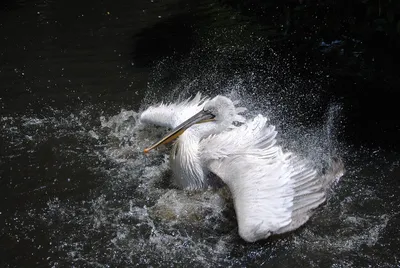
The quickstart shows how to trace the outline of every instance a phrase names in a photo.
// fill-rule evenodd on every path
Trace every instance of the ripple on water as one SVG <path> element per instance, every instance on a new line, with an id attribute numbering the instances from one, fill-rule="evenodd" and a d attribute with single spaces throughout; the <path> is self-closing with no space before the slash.
<path id="1" fill-rule="evenodd" d="M 6 139 L 8 146 L 3 157 L 18 161 L 28 153 L 36 157 L 44 148 L 51 147 L 42 152 L 55 151 L 57 158 L 61 156 L 62 162 L 55 162 L 57 173 L 47 182 L 47 172 L 35 187 L 43 206 L 29 207 L 28 213 L 20 212 L 13 216 L 14 220 L 6 220 L 9 227 L 5 232 L 16 241 L 36 238 L 35 229 L 44 228 L 49 249 L 46 261 L 55 267 L 69 265 L 100 267 L 135 265 L 189 265 L 209 267 L 218 265 L 241 266 L 248 264 L 267 264 L 274 267 L 301 265 L 309 267 L 349 267 L 370 262 L 382 267 L 389 263 L 398 262 L 395 255 L 388 260 L 374 259 L 372 254 L 386 245 L 382 238 L 395 214 L 392 210 L 397 201 L 393 198 L 389 207 L 385 207 L 388 201 L 382 196 L 384 182 L 388 177 L 376 167 L 376 163 L 361 159 L 364 152 L 350 152 L 358 161 L 346 161 L 348 172 L 337 186 L 331 198 L 304 227 L 293 233 L 252 244 L 246 244 L 238 236 L 233 206 L 226 188 L 214 189 L 193 193 L 175 189 L 170 182 L 168 147 L 162 148 L 150 156 L 145 156 L 141 150 L 164 134 L 164 130 L 156 127 L 145 127 L 138 122 L 138 112 L 125 110 L 115 115 L 92 118 L 91 112 L 66 113 L 53 110 L 45 117 L 2 117 L 1 137 Z M 327 143 L 328 139 L 334 140 L 334 118 L 338 108 L 334 105 L 328 114 L 325 124 L 304 135 L 304 131 L 296 129 L 287 129 L 286 137 L 298 140 L 298 144 L 287 144 L 313 160 L 323 162 L 323 148 L 336 147 L 335 143 Z M 244 96 L 241 104 L 245 106 L 251 97 L 228 87 L 222 92 L 232 96 Z M 398 159 L 387 166 L 381 166 L 385 171 L 398 172 Z M 71 180 L 60 185 L 64 175 Z M 32 170 L 44 168 L 37 165 Z"/>

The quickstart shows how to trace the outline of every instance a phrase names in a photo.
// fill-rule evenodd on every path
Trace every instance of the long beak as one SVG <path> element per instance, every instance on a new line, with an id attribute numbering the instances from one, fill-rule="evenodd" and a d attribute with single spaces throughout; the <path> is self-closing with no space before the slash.
<path id="1" fill-rule="evenodd" d="M 213 121 L 215 116 L 212 114 L 203 110 L 202 110 L 196 114 L 178 126 L 160 140 L 144 150 L 144 153 L 148 153 L 150 150 L 154 149 L 160 145 L 165 144 L 172 141 L 177 138 L 187 129 L 193 125 L 197 123 L 203 123 L 211 121 Z"/>

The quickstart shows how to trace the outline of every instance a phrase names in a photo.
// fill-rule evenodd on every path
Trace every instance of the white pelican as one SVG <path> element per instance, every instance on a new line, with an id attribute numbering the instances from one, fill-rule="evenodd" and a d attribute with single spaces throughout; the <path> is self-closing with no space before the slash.
<path id="1" fill-rule="evenodd" d="M 275 126 L 267 124 L 267 118 L 260 115 L 246 122 L 240 114 L 245 108 L 237 108 L 229 98 L 219 95 L 212 99 L 202 99 L 199 93 L 195 98 L 178 104 L 160 105 L 150 107 L 141 114 L 140 118 L 142 122 L 174 128 L 171 132 L 159 141 L 144 150 L 146 153 L 160 145 L 178 138 L 171 151 L 170 162 L 175 182 L 183 189 L 200 189 L 208 186 L 207 175 L 210 171 L 217 175 L 230 189 L 234 203 L 238 225 L 239 234 L 245 241 L 252 242 L 269 237 L 272 234 L 279 234 L 297 229 L 307 221 L 315 209 L 325 201 L 329 186 L 342 175 L 343 167 L 341 161 L 333 161 L 330 171 L 325 174 L 319 174 L 310 164 L 291 153 L 284 153 L 281 147 L 276 144 L 276 135 Z M 235 121 L 243 122 L 240 126 L 233 125 Z"/>

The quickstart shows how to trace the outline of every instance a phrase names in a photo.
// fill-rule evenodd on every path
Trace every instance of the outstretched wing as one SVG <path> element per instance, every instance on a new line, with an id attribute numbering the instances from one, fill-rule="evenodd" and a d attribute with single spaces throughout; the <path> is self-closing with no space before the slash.
<path id="1" fill-rule="evenodd" d="M 151 106 L 141 113 L 140 117 L 140 121 L 146 124 L 152 124 L 166 127 L 170 128 L 174 128 L 198 112 L 202 109 L 206 101 L 210 100 L 206 97 L 202 97 L 200 92 L 193 98 L 189 98 L 179 103 L 162 104 Z"/>
<path id="2" fill-rule="evenodd" d="M 311 214 L 311 210 L 315 208 L 325 201 L 325 192 L 316 171 L 304 161 L 299 159 L 291 154 L 283 152 L 280 146 L 276 145 L 276 132 L 274 127 L 267 124 L 267 119 L 260 115 L 249 122 L 232 130 L 206 139 L 201 143 L 204 160 L 210 171 L 216 174 L 228 185 L 234 201 L 240 236 L 245 240 L 251 242 L 266 238 L 274 233 L 281 233 L 295 229 L 305 223 Z"/>

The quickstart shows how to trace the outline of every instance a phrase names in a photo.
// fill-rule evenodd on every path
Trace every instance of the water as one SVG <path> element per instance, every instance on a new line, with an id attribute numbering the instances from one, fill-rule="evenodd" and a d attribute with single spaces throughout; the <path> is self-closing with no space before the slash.
<path id="1" fill-rule="evenodd" d="M 42 266 L 47 267 L 183 266 L 208 267 L 222 266 L 321 267 L 396 267 L 400 265 L 399 246 L 399 154 L 392 130 L 398 126 L 397 120 L 387 125 L 378 118 L 392 119 L 394 115 L 388 114 L 369 118 L 369 135 L 357 124 L 353 125 L 359 114 L 372 115 L 366 110 L 358 110 L 354 116 L 355 99 L 349 94 L 340 96 L 334 88 L 346 81 L 332 78 L 329 70 L 318 70 L 309 64 L 297 68 L 297 58 L 271 44 L 258 28 L 231 8 L 209 0 L 197 5 L 172 1 L 107 2 L 31 1 L 8 2 L 0 8 L 0 31 L 2 38 L 0 55 L 1 99 L 0 131 L 1 143 L 0 264 L 4 267 Z M 221 93 L 240 100 L 249 110 L 247 117 L 259 113 L 269 116 L 280 132 L 280 141 L 283 145 L 312 160 L 321 168 L 331 153 L 342 155 L 347 170 L 328 201 L 305 226 L 292 233 L 251 244 L 245 243 L 238 235 L 233 207 L 227 188 L 213 189 L 202 192 L 186 192 L 172 187 L 168 164 L 168 147 L 164 147 L 147 156 L 142 153 L 143 149 L 165 133 L 161 128 L 143 126 L 137 122 L 138 114 L 150 104 L 187 98 L 199 91 L 211 95 Z M 317 58 L 314 63 L 323 65 Z"/>

